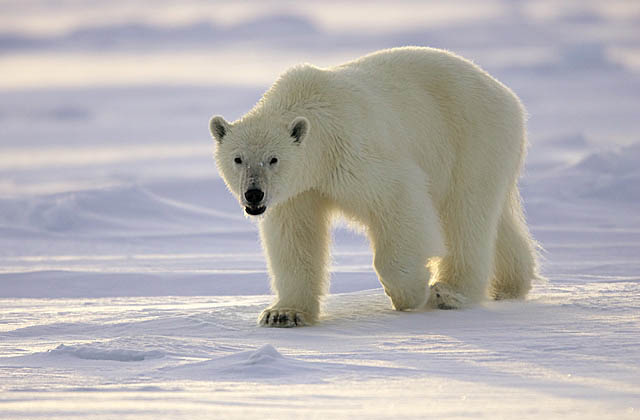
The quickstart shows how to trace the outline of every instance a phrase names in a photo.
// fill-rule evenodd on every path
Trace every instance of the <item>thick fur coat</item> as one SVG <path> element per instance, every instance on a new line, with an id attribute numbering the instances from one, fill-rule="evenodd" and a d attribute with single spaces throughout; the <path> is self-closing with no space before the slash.
<path id="1" fill-rule="evenodd" d="M 315 322 L 319 316 L 322 295 L 327 294 L 331 221 L 338 214 L 364 226 L 374 253 L 374 268 L 395 309 L 408 310 L 430 307 L 444 309 L 466 307 L 489 297 L 496 299 L 524 298 L 537 274 L 536 246 L 525 224 L 517 182 L 526 151 L 525 109 L 514 93 L 473 63 L 451 53 L 437 49 L 408 47 L 380 51 L 333 68 L 320 68 L 307 64 L 294 67 L 281 76 L 249 113 L 231 124 L 218 116 L 211 118 L 210 129 L 217 142 L 215 157 L 220 172 L 227 185 L 250 215 L 259 215 L 260 232 L 267 259 L 275 300 L 260 316 L 259 323 L 270 326 L 296 326 Z"/>

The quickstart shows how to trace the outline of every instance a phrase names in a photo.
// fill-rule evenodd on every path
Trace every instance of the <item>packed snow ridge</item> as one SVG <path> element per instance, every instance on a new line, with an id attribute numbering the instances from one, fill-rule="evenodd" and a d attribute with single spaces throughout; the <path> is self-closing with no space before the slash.
<path id="1" fill-rule="evenodd" d="M 61 344 L 54 349 L 48 351 L 49 354 L 57 356 L 60 355 L 67 355 L 81 359 L 92 360 L 105 360 L 125 362 L 133 362 L 160 358 L 164 357 L 164 353 L 160 351 L 144 351 L 121 349 L 101 349 L 95 346 L 89 345 L 69 346 Z"/>

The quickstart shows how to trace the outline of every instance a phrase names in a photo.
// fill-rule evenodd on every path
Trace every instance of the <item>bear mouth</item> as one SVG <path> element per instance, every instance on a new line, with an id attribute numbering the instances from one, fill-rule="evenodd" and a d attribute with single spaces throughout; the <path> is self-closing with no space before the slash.
<path id="1" fill-rule="evenodd" d="M 253 216 L 261 215 L 261 214 L 265 212 L 266 208 L 265 206 L 256 207 L 246 206 L 245 208 L 245 212 L 250 215 Z"/>

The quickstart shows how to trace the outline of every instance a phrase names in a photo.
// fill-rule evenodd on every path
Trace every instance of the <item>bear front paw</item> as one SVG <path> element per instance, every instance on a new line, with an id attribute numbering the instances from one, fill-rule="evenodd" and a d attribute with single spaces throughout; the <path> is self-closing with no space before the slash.
<path id="1" fill-rule="evenodd" d="M 311 317 L 303 312 L 294 309 L 274 308 L 270 308 L 263 311 L 259 318 L 258 323 L 260 326 L 273 327 L 280 327 L 287 328 L 304 326 L 311 324 Z"/>
<path id="2" fill-rule="evenodd" d="M 458 309 L 464 307 L 467 302 L 466 296 L 456 292 L 450 287 L 442 283 L 436 283 L 430 286 L 430 294 L 427 302 L 427 306 L 436 309 L 441 309 L 445 310 Z"/>

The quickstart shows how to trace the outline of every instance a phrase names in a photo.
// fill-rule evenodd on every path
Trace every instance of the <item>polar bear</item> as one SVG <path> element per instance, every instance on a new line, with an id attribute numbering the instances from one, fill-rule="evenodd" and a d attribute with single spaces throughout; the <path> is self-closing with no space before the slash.
<path id="1" fill-rule="evenodd" d="M 537 276 L 537 249 L 525 222 L 517 182 L 526 150 L 525 109 L 512 91 L 470 61 L 443 50 L 418 47 L 403 47 L 376 52 L 336 67 L 322 68 L 307 64 L 296 66 L 285 72 L 246 115 L 231 124 L 219 115 L 210 119 L 210 130 L 216 141 L 215 159 L 219 172 L 248 215 L 258 216 L 262 243 L 266 253 L 275 300 L 257 319 L 262 326 L 288 327 L 312 324 L 318 320 L 322 296 L 327 293 L 330 261 L 330 223 L 337 214 L 363 226 L 374 253 L 373 266 L 395 310 L 463 308 L 483 300 L 488 295 L 495 299 L 523 299 Z"/>

